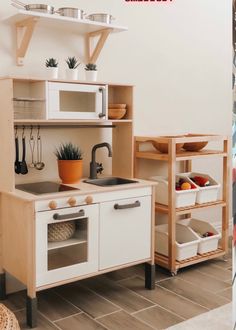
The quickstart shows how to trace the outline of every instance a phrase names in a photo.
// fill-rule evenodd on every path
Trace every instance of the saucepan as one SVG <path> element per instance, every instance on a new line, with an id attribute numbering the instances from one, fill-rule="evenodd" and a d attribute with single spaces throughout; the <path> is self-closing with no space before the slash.
<path id="1" fill-rule="evenodd" d="M 54 14 L 54 7 L 49 5 L 43 4 L 25 4 L 18 0 L 12 0 L 12 5 L 17 8 L 20 9 L 24 9 L 28 11 L 33 11 L 45 13 L 50 14 Z"/>
<path id="2" fill-rule="evenodd" d="M 62 16 L 64 16 L 73 18 L 78 19 L 83 19 L 85 14 L 83 10 L 77 8 L 67 7 L 62 7 L 64 8 L 60 8 L 55 12 Z"/>
<path id="3" fill-rule="evenodd" d="M 107 24 L 111 24 L 111 21 L 115 19 L 112 15 L 104 13 L 94 13 L 96 14 L 91 14 L 86 17 L 88 19 L 94 21 L 105 23 Z"/>

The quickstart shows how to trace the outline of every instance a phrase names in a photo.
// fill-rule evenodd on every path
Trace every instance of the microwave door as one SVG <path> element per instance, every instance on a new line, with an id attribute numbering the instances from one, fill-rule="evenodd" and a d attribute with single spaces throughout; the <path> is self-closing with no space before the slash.
<path id="1" fill-rule="evenodd" d="M 50 119 L 106 119 L 107 107 L 107 88 L 104 86 L 93 85 L 71 84 L 50 83 L 49 92 L 48 117 Z"/>

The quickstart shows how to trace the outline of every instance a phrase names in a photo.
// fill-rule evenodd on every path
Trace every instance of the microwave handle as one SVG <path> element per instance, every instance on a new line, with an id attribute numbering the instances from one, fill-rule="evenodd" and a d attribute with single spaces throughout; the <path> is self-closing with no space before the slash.
<path id="1" fill-rule="evenodd" d="M 102 93 L 102 111 L 103 112 L 99 113 L 99 118 L 102 118 L 106 116 L 106 88 L 104 87 L 99 87 L 99 92 Z"/>

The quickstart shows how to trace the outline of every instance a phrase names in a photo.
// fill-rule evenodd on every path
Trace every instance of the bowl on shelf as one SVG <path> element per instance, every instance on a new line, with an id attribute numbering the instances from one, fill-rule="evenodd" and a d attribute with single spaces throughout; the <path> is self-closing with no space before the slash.
<path id="1" fill-rule="evenodd" d="M 201 141 L 199 142 L 190 142 L 184 143 L 183 148 L 183 149 L 187 151 L 191 151 L 196 152 L 202 150 L 208 143 L 208 141 Z M 189 134 L 185 135 L 185 137 L 198 137 L 201 135 L 193 134 Z"/>
<path id="2" fill-rule="evenodd" d="M 126 109 L 126 106 L 128 105 L 124 104 L 115 104 L 109 103 L 108 108 L 111 109 Z"/>
<path id="3" fill-rule="evenodd" d="M 124 108 L 110 109 L 109 107 L 108 112 L 108 118 L 111 119 L 121 119 L 125 116 L 126 112 L 126 109 Z"/>
<path id="4" fill-rule="evenodd" d="M 168 153 L 168 142 L 164 143 L 164 142 L 161 143 L 154 140 L 149 140 L 149 142 L 151 142 L 153 146 L 154 147 L 159 151 L 162 153 Z M 177 143 L 176 146 L 176 153 L 180 151 L 183 146 L 183 143 Z M 165 138 L 177 138 L 182 137 L 184 136 L 162 136 Z"/>

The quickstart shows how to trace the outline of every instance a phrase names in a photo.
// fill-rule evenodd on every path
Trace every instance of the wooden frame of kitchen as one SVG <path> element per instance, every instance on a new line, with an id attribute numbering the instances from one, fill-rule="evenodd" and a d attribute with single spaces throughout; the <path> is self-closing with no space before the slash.
<path id="1" fill-rule="evenodd" d="M 145 263 L 145 288 L 154 289 L 155 283 L 154 238 L 155 214 L 154 183 L 142 180 L 138 182 L 127 185 L 111 187 L 100 187 L 80 182 L 78 191 L 69 191 L 61 193 L 52 193 L 44 195 L 33 195 L 15 188 L 14 157 L 15 148 L 14 143 L 14 126 L 30 127 L 39 125 L 42 127 L 60 129 L 60 127 L 99 127 L 103 128 L 109 125 L 112 129 L 112 144 L 113 152 L 112 175 L 129 178 L 133 178 L 133 86 L 129 85 L 102 83 L 108 86 L 108 103 L 127 103 L 127 113 L 124 119 L 116 120 L 101 119 L 93 120 L 70 120 L 14 119 L 14 100 L 15 86 L 22 85 L 22 90 L 30 90 L 29 86 L 46 82 L 42 79 L 7 77 L 0 79 L 0 94 L 2 106 L 0 113 L 0 129 L 1 151 L 4 156 L 0 159 L 1 225 L 0 294 L 1 299 L 6 298 L 5 283 L 5 271 L 10 274 L 26 286 L 27 290 L 27 324 L 34 328 L 37 323 L 37 295 L 38 291 L 131 266 L 138 264 Z M 86 262 L 50 271 L 47 264 L 48 252 L 47 225 L 55 220 L 55 212 L 61 213 L 63 219 L 75 220 L 75 212 L 85 214 L 84 218 L 88 223 L 88 228 L 92 228 L 90 224 L 97 224 L 98 232 L 93 236 L 87 236 L 86 243 L 88 247 L 87 261 L 89 271 L 86 270 Z M 100 244 L 92 251 L 91 247 L 95 241 Z M 121 242 L 118 235 L 122 236 L 122 252 L 120 248 Z M 63 84 L 76 82 L 57 81 Z M 120 215 L 120 221 L 112 221 Z M 91 255 L 96 256 L 91 260 Z"/>

